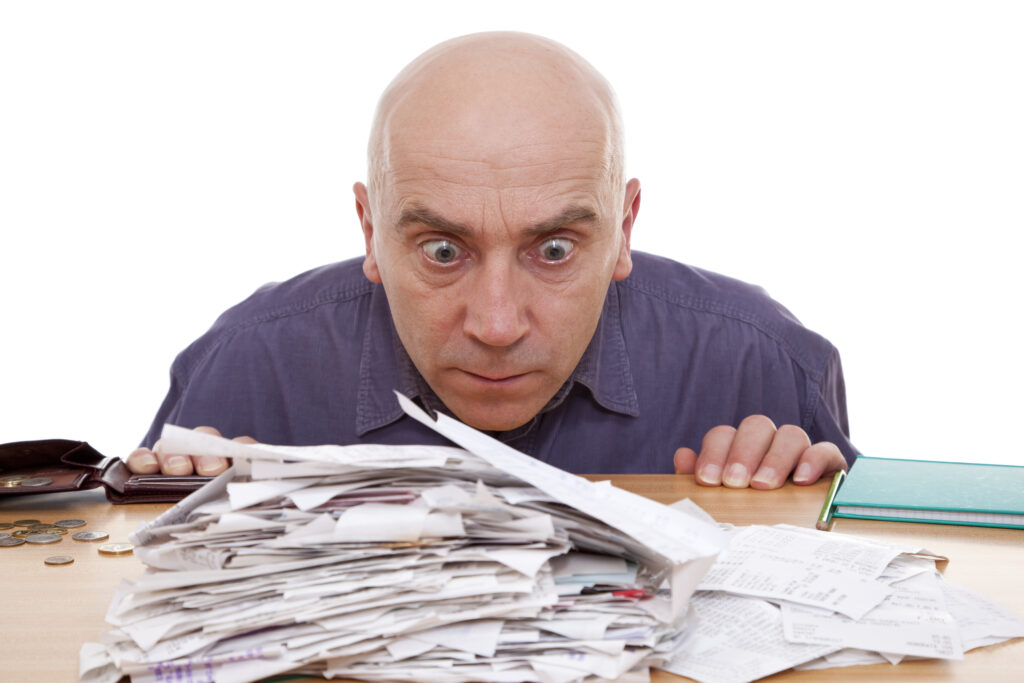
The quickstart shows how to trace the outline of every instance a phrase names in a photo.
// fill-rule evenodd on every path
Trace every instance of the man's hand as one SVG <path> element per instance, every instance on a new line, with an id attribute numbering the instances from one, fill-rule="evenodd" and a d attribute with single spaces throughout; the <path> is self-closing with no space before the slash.
<path id="1" fill-rule="evenodd" d="M 781 487 L 792 473 L 794 483 L 802 485 L 814 483 L 822 476 L 847 467 L 845 460 L 837 446 L 830 442 L 821 442 L 812 445 L 806 433 L 795 425 L 784 425 L 778 428 L 767 416 L 755 415 L 743 419 L 738 429 L 725 425 L 712 428 L 704 437 L 700 454 L 688 448 L 679 448 L 674 455 L 675 472 L 679 474 L 695 474 L 697 483 L 708 486 L 724 486 L 734 488 L 772 489 Z"/>
<path id="2" fill-rule="evenodd" d="M 203 476 L 215 476 L 226 470 L 229 465 L 229 459 L 213 456 L 189 456 L 160 453 L 159 440 L 152 450 L 141 447 L 132 452 L 126 460 L 126 465 L 133 474 L 153 474 L 160 473 L 165 475 L 186 476 L 194 473 Z M 199 426 L 195 431 L 221 436 L 220 432 L 213 427 Z M 256 443 L 255 439 L 245 436 L 232 439 L 244 443 Z"/>

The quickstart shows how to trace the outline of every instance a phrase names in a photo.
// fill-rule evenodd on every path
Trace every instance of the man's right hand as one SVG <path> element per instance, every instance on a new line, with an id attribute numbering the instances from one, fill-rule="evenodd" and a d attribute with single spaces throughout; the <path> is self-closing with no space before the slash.
<path id="1" fill-rule="evenodd" d="M 194 473 L 203 476 L 215 476 L 226 470 L 230 463 L 227 458 L 212 456 L 190 456 L 160 453 L 159 440 L 153 450 L 143 447 L 134 450 L 127 458 L 126 465 L 133 474 L 159 474 L 178 476 L 186 476 Z M 221 436 L 220 432 L 213 427 L 199 426 L 195 431 Z M 257 443 L 254 439 L 243 435 L 232 440 L 244 443 Z"/>

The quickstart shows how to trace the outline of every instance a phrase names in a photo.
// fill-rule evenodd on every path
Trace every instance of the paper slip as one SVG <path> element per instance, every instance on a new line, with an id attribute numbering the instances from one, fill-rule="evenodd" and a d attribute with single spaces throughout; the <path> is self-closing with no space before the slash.
<path id="1" fill-rule="evenodd" d="M 893 585 L 894 591 L 879 605 L 858 620 L 818 610 L 813 610 L 789 604 L 782 604 L 785 637 L 792 642 L 832 645 L 873 651 L 932 658 L 961 659 L 963 654 L 959 628 L 945 605 L 938 574 L 927 573 Z"/>
<path id="2" fill-rule="evenodd" d="M 758 679 L 820 657 L 836 649 L 834 645 L 817 645 L 795 644 L 786 640 L 783 633 L 782 618 L 779 608 L 761 600 L 732 596 L 720 593 L 698 592 L 690 602 L 694 613 L 691 633 L 661 669 L 708 683 L 742 683 Z"/>
<path id="3" fill-rule="evenodd" d="M 458 436 L 489 457 L 450 447 L 331 447 L 291 448 L 241 444 L 168 426 L 161 441 L 163 449 L 191 454 L 220 453 L 235 458 L 231 470 L 132 535 L 137 555 L 151 570 L 118 592 L 107 617 L 113 629 L 104 634 L 102 649 L 83 650 L 83 681 L 113 681 L 125 673 L 135 680 L 211 675 L 218 682 L 255 680 L 284 672 L 378 680 L 495 681 L 574 681 L 596 676 L 607 679 L 644 677 L 677 640 L 686 603 L 724 538 L 715 526 L 603 484 L 594 484 L 553 469 L 463 428 Z"/>
<path id="4" fill-rule="evenodd" d="M 750 526 L 739 530 L 732 536 L 727 550 L 718 559 L 701 582 L 700 590 L 716 590 L 745 596 L 792 602 L 839 612 L 857 620 L 880 603 L 892 591 L 889 587 L 873 579 L 884 570 L 889 561 L 900 554 L 900 549 L 894 546 L 885 549 L 848 537 L 820 532 L 816 535 L 783 527 Z"/>

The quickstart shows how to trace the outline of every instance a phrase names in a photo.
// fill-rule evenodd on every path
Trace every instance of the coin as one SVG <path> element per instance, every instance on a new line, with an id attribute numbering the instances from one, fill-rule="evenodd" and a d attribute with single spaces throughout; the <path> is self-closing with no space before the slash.
<path id="1" fill-rule="evenodd" d="M 25 519 L 21 520 L 17 520 L 13 522 L 13 526 L 19 526 L 26 527 L 31 525 L 40 523 L 40 520 L 36 519 Z"/>
<path id="2" fill-rule="evenodd" d="M 6 538 L 0 539 L 0 547 L 12 547 L 21 545 L 25 543 L 25 539 L 10 537 L 12 538 Z"/>
<path id="3" fill-rule="evenodd" d="M 99 546 L 98 549 L 99 553 L 111 555 L 119 555 L 131 553 L 133 550 L 133 545 L 128 543 L 110 543 Z"/>
<path id="4" fill-rule="evenodd" d="M 0 481 L 0 487 L 16 487 L 20 486 L 20 480 L 18 481 Z"/>
<path id="5" fill-rule="evenodd" d="M 103 531 L 83 531 L 72 534 L 72 539 L 80 541 L 93 541 L 108 539 L 108 533 Z"/>
<path id="6" fill-rule="evenodd" d="M 25 537 L 25 541 L 36 544 L 48 544 L 58 542 L 62 540 L 61 535 L 57 534 L 39 533 L 41 534 L 33 534 Z"/>
<path id="7" fill-rule="evenodd" d="M 77 528 L 86 525 L 86 521 L 78 519 L 67 519 L 65 520 L 61 520 L 54 522 L 54 526 L 62 527 L 68 529 L 73 528 Z"/>
<path id="8" fill-rule="evenodd" d="M 65 565 L 70 564 L 74 562 L 74 558 L 70 556 L 62 555 L 60 556 L 54 556 L 48 557 L 44 559 L 44 563 L 48 565 Z"/>
<path id="9" fill-rule="evenodd" d="M 35 477 L 20 481 L 20 486 L 25 487 L 39 487 L 46 486 L 53 483 L 53 479 L 48 477 Z"/>
<path id="10" fill-rule="evenodd" d="M 11 533 L 7 532 L 0 532 L 0 538 L 9 538 L 11 537 Z"/>
<path id="11" fill-rule="evenodd" d="M 26 528 L 30 530 L 47 529 L 55 528 L 59 528 L 52 524 L 39 522 L 35 524 L 27 525 Z"/>
<path id="12" fill-rule="evenodd" d="M 22 481 L 31 478 L 30 475 L 20 474 L 14 475 L 6 475 L 0 478 L 0 484 L 9 484 L 18 485 Z"/>
<path id="13" fill-rule="evenodd" d="M 10 529 L 16 526 L 10 523 L 0 523 L 0 529 Z"/>

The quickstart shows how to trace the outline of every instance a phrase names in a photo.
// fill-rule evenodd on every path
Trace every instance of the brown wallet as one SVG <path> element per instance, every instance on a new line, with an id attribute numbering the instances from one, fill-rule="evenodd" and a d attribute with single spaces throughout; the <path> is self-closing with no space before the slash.
<path id="1" fill-rule="evenodd" d="M 115 504 L 133 503 L 176 502 L 202 486 L 213 477 L 197 476 L 136 475 L 131 473 L 119 458 L 104 456 L 85 442 L 59 439 L 51 439 L 0 444 L 0 501 L 6 496 L 85 490 L 103 486 L 108 499 Z"/>

